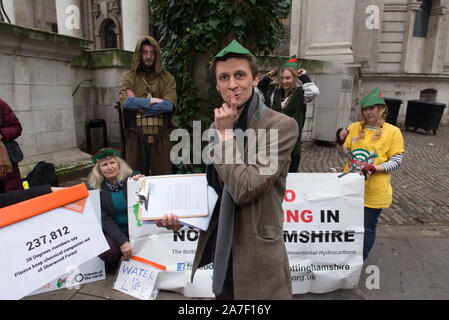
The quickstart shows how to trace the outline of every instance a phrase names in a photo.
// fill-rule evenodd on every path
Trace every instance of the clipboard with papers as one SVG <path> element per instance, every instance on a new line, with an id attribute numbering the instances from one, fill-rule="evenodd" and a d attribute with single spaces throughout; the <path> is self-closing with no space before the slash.
<path id="1" fill-rule="evenodd" d="M 218 199 L 218 195 L 212 187 L 208 186 L 208 204 L 209 212 L 208 216 L 203 217 L 191 218 L 179 218 L 178 221 L 180 224 L 205 231 L 208 229 L 210 222 L 216 203 Z M 148 221 L 141 221 L 142 224 L 155 224 L 156 220 Z"/>
<path id="2" fill-rule="evenodd" d="M 174 214 L 181 218 L 192 218 L 207 217 L 209 213 L 208 188 L 206 176 L 203 174 L 193 174 L 189 175 L 179 175 L 147 177 L 143 179 L 138 195 L 139 201 L 138 219 L 142 221 L 153 221 L 162 219 L 164 215 L 170 214 Z"/>

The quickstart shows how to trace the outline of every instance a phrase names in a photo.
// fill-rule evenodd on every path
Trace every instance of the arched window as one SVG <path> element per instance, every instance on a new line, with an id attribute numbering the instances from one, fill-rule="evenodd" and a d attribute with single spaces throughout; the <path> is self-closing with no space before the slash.
<path id="1" fill-rule="evenodd" d="M 110 20 L 104 24 L 104 48 L 117 48 L 117 37 L 115 31 L 116 26 L 114 22 Z"/>
<path id="2" fill-rule="evenodd" d="M 420 37 L 427 38 L 427 34 L 428 30 L 430 15 L 432 7 L 432 0 L 422 0 L 422 3 L 415 16 L 415 20 L 413 34 L 414 37 Z"/>
<path id="3" fill-rule="evenodd" d="M 432 102 L 436 102 L 437 94 L 437 90 L 433 89 L 425 89 L 420 92 L 420 100 L 425 101 Z"/>

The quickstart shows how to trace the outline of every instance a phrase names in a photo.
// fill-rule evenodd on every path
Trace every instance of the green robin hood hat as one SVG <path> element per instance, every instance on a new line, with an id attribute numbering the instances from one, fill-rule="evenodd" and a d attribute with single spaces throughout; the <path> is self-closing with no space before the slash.
<path id="1" fill-rule="evenodd" d="M 92 160 L 94 164 L 96 164 L 98 160 L 99 160 L 106 157 L 114 155 L 120 158 L 121 158 L 121 151 L 117 149 L 110 147 L 108 148 L 104 148 L 99 151 L 95 154 L 93 155 Z"/>
<path id="2" fill-rule="evenodd" d="M 290 57 L 284 64 L 279 67 L 279 71 L 280 70 L 286 67 L 292 67 L 296 70 L 298 70 L 300 66 L 299 59 L 295 56 L 297 55 L 294 55 Z"/>
<path id="3" fill-rule="evenodd" d="M 219 52 L 214 58 L 215 59 L 223 57 L 228 54 L 230 53 L 250 55 L 253 55 L 249 50 L 244 47 L 238 42 L 235 40 L 233 40 L 230 44 Z"/>
<path id="4" fill-rule="evenodd" d="M 386 105 L 385 100 L 384 102 L 383 96 L 379 88 L 377 87 L 366 96 L 361 100 L 360 104 L 362 109 L 363 109 L 367 107 L 379 104 Z"/>

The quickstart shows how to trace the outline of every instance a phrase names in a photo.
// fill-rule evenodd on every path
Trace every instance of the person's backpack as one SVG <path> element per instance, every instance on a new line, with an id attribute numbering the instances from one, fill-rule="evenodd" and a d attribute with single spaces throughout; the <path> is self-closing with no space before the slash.
<path id="1" fill-rule="evenodd" d="M 30 187 L 45 185 L 50 185 L 53 187 L 58 187 L 58 183 L 56 173 L 55 167 L 52 163 L 44 162 L 39 162 L 28 175 L 27 175 L 25 179 L 28 183 Z"/>

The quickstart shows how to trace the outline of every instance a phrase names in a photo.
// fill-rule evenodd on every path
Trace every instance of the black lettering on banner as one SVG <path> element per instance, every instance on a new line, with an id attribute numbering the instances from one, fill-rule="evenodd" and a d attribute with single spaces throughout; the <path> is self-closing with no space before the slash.
<path id="1" fill-rule="evenodd" d="M 186 235 L 188 241 L 193 241 L 191 242 L 198 240 L 199 235 L 199 231 L 195 229 L 189 227 L 189 230 L 184 230 L 174 231 L 173 234 L 173 240 L 174 242 L 181 241 L 186 241 Z"/>
<path id="2" fill-rule="evenodd" d="M 58 229 L 49 233 L 49 236 L 45 235 L 40 236 L 30 241 L 26 242 L 26 246 L 28 247 L 28 251 L 34 250 L 42 245 L 49 243 L 70 233 L 69 229 L 66 225 L 60 229 Z"/>
<path id="3" fill-rule="evenodd" d="M 331 223 L 335 222 L 338 223 L 339 221 L 339 210 L 335 210 L 335 214 L 332 210 L 326 210 L 326 213 L 325 210 L 321 210 L 320 212 L 321 220 L 322 223 Z"/>
<path id="4" fill-rule="evenodd" d="M 305 243 L 341 242 L 354 242 L 355 230 L 347 230 L 343 231 L 335 230 L 329 231 L 331 230 L 322 231 L 324 230 L 314 231 L 316 230 L 310 231 L 301 230 L 303 231 L 289 230 L 284 230 L 284 242 L 291 243 L 298 243 L 296 242 Z"/>

